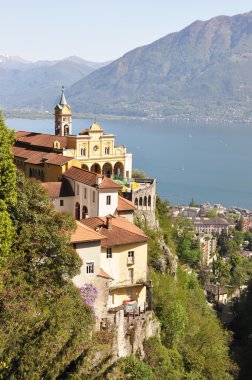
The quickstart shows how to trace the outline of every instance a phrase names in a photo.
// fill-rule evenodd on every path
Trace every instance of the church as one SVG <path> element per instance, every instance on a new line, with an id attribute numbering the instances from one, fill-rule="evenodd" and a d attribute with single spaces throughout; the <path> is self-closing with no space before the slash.
<path id="1" fill-rule="evenodd" d="M 72 135 L 72 113 L 70 105 L 67 103 L 63 87 L 59 103 L 55 107 L 55 134 L 53 135 L 21 131 L 16 132 L 16 141 L 13 150 L 15 162 L 18 168 L 22 169 L 25 173 L 27 177 L 34 177 L 42 181 L 61 181 L 63 172 L 74 166 L 80 167 L 105 176 L 109 178 L 120 180 L 126 180 L 131 178 L 132 170 L 132 154 L 127 153 L 125 146 L 117 146 L 115 143 L 115 136 L 112 134 L 106 134 L 99 124 L 95 122 L 88 128 L 85 129 L 77 135 Z"/>

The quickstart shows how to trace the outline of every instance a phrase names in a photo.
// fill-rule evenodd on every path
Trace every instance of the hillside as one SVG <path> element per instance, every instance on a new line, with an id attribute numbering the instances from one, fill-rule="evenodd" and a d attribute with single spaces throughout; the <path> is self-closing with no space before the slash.
<path id="1" fill-rule="evenodd" d="M 32 62 L 26 61 L 19 57 L 15 57 L 0 55 L 0 108 L 15 109 L 25 108 L 30 109 L 51 110 L 56 100 L 57 96 L 60 92 L 61 85 L 70 86 L 90 73 L 97 68 L 101 67 L 104 64 L 100 63 L 86 61 L 78 57 L 70 57 L 57 61 L 42 61 Z"/>
<path id="2" fill-rule="evenodd" d="M 238 15 L 232 17 L 220 16 L 205 22 L 197 21 L 179 32 L 170 34 L 150 44 L 131 51 L 119 59 L 76 82 L 67 92 L 68 99 L 75 111 L 119 115 L 158 118 L 180 118 L 228 120 L 243 120 L 252 119 L 251 105 L 252 95 L 252 79 L 250 74 L 252 69 L 252 12 L 246 14 Z"/>

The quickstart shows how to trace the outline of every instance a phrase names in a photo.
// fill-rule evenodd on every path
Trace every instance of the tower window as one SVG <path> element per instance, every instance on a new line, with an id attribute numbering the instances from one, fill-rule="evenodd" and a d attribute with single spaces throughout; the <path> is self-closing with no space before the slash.
<path id="1" fill-rule="evenodd" d="M 109 194 L 106 198 L 106 205 L 111 205 L 111 197 Z"/>

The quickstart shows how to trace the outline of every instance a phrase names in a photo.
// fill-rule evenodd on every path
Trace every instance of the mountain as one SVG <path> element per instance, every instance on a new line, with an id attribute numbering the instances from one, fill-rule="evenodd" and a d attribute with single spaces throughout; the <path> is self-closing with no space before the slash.
<path id="1" fill-rule="evenodd" d="M 78 57 L 69 57 L 62 60 L 50 61 L 41 61 L 33 62 L 27 61 L 19 57 L 13 57 L 5 55 L 0 55 L 0 108 L 11 109 L 36 109 L 43 110 L 47 109 L 52 110 L 53 106 L 60 91 L 62 84 L 67 88 L 77 81 L 94 71 L 96 67 L 100 67 L 106 64 L 86 61 Z"/>
<path id="2" fill-rule="evenodd" d="M 117 60 L 95 71 L 77 82 L 66 92 L 69 102 L 75 111 L 117 115 L 162 118 L 177 118 L 213 120 L 252 120 L 252 12 L 231 17 L 221 16 L 213 18 L 208 21 L 196 21 L 181 31 L 170 34 L 148 45 L 134 49 Z"/>

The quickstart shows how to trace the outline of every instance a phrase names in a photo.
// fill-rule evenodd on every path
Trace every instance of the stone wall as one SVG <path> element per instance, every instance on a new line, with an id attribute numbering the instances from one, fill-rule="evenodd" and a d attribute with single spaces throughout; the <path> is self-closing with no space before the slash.
<path id="1" fill-rule="evenodd" d="M 128 356 L 132 354 L 138 354 L 139 358 L 144 358 L 143 342 L 147 339 L 153 336 L 160 336 L 160 325 L 155 316 L 154 311 L 147 311 L 135 316 L 131 315 L 127 316 L 124 315 L 124 310 L 122 309 L 117 311 L 110 314 L 109 320 L 107 326 L 108 330 L 114 331 L 113 352 L 114 361 L 118 358 Z"/>

